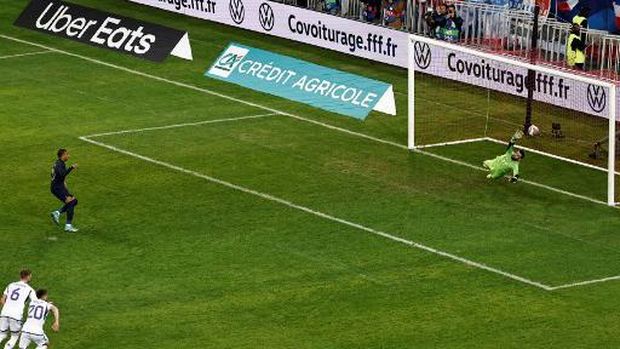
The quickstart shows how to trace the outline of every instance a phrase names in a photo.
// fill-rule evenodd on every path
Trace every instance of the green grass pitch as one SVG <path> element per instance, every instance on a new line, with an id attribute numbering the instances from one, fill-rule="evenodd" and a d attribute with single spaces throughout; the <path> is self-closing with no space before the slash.
<path id="1" fill-rule="evenodd" d="M 173 58 L 156 64 L 11 26 L 27 1 L 0 0 L 0 34 L 52 47 L 126 68 L 122 70 L 56 52 L 9 57 L 44 49 L 0 37 L 0 148 L 5 157 L 0 173 L 2 201 L 0 205 L 0 282 L 9 283 L 23 265 L 34 269 L 34 287 L 47 287 L 62 316 L 61 333 L 47 332 L 55 348 L 611 348 L 620 346 L 620 280 L 563 288 L 557 286 L 620 275 L 620 210 L 526 184 L 488 183 L 483 172 L 399 147 L 406 144 L 406 72 L 395 68 L 115 0 L 79 0 L 81 4 L 185 30 L 189 30 L 195 57 L 192 63 Z M 373 115 L 364 123 L 201 76 L 231 40 L 395 84 L 399 116 Z M 523 176 L 538 183 L 602 200 L 605 194 L 604 174 L 532 155 L 523 164 Z M 59 205 L 49 193 L 49 172 L 57 147 L 68 147 L 80 168 L 68 178 L 71 190 L 80 198 L 75 223 L 83 231 L 67 236 L 51 223 L 47 214 Z M 430 150 L 433 154 L 475 165 L 503 151 L 501 144 L 473 143 Z M 83 141 L 79 136 L 186 123 L 195 124 L 87 138 L 110 148 Z M 299 116 L 271 115 L 268 110 L 209 94 L 208 90 Z M 200 91 L 131 73 L 129 69 L 204 89 Z M 483 102 L 477 93 L 459 89 L 459 98 Z M 463 112 L 456 106 L 448 117 Z M 428 78 L 429 87 L 442 90 Z"/>

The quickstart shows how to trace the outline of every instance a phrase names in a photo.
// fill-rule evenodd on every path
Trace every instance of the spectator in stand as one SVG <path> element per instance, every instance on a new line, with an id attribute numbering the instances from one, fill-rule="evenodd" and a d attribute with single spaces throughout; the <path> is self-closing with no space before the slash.
<path id="1" fill-rule="evenodd" d="M 383 6 L 383 24 L 391 28 L 396 29 L 402 29 L 405 18 L 405 0 L 385 0 Z"/>
<path id="2" fill-rule="evenodd" d="M 581 27 L 574 23 L 571 27 L 569 36 L 567 41 L 566 48 L 566 53 L 567 65 L 572 68 L 573 67 L 584 71 L 585 65 L 585 43 L 582 39 L 581 34 Z"/>
<path id="3" fill-rule="evenodd" d="M 362 0 L 362 6 L 363 4 L 362 13 L 362 20 L 369 22 L 376 22 L 380 19 L 381 0 Z"/>
<path id="4" fill-rule="evenodd" d="M 462 18 L 457 15 L 455 5 L 448 5 L 446 14 L 444 18 L 443 25 L 439 26 L 435 29 L 435 37 L 440 40 L 451 42 L 456 42 L 459 40 L 462 26 L 463 22 Z"/>
<path id="5" fill-rule="evenodd" d="M 438 29 L 444 26 L 447 18 L 447 8 L 444 2 L 439 2 L 435 7 L 435 9 L 430 11 L 425 14 L 425 20 L 430 30 L 430 35 L 437 38 L 437 33 Z"/>
<path id="6" fill-rule="evenodd" d="M 333 15 L 339 15 L 341 11 L 341 5 L 340 0 L 324 0 L 325 11 Z"/>

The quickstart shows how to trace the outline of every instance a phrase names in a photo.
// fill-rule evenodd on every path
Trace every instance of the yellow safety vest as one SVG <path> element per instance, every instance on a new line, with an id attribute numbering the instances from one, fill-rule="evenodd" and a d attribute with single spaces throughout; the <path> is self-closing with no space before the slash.
<path id="1" fill-rule="evenodd" d="M 566 48 L 566 52 L 567 62 L 568 66 L 572 67 L 578 63 L 585 63 L 585 55 L 584 51 L 579 49 L 573 50 L 572 47 L 572 43 L 574 39 L 580 39 L 580 36 L 575 34 L 570 34 L 567 41 Z"/>
<path id="2" fill-rule="evenodd" d="M 582 16 L 577 15 L 573 17 L 572 23 L 575 24 L 579 25 L 581 26 L 584 21 L 588 19 L 587 18 Z"/>

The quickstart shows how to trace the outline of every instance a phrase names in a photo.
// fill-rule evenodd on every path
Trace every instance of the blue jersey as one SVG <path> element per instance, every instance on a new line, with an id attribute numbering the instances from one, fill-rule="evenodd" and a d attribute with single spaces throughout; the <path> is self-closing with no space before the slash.
<path id="1" fill-rule="evenodd" d="M 51 173 L 51 188 L 60 188 L 65 186 L 65 182 L 66 178 L 72 170 L 74 168 L 72 167 L 67 168 L 64 161 L 58 159 L 54 164 Z"/>

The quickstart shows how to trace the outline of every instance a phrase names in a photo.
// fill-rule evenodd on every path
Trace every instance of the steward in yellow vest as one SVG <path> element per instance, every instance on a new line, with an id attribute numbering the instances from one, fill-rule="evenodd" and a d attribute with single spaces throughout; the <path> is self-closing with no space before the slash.
<path id="1" fill-rule="evenodd" d="M 578 25 L 573 24 L 571 27 L 569 36 L 567 41 L 566 48 L 566 53 L 567 65 L 570 67 L 575 67 L 579 69 L 584 69 L 585 61 L 585 43 L 580 35 L 581 27 Z"/>

